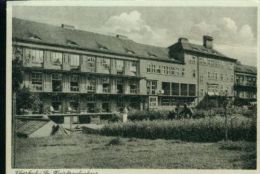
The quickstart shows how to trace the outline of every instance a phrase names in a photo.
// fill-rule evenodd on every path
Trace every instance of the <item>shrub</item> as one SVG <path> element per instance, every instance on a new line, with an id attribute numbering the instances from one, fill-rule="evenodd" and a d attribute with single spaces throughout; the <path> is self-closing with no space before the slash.
<path id="1" fill-rule="evenodd" d="M 130 112 L 128 115 L 128 119 L 132 121 L 150 120 L 164 120 L 168 118 L 169 111 L 155 111 L 151 110 L 153 111 L 140 111 Z"/>
<path id="2" fill-rule="evenodd" d="M 104 135 L 130 137 L 141 138 L 156 139 L 160 138 L 169 139 L 177 139 L 185 141 L 208 141 L 210 142 L 223 140 L 225 136 L 225 119 L 222 117 L 216 116 L 218 117 L 208 117 L 197 119 L 192 119 L 172 120 L 174 121 L 166 120 L 150 120 L 136 121 L 125 123 L 119 123 L 107 124 L 100 130 L 100 134 Z M 229 140 L 243 140 L 256 141 L 256 123 L 250 119 L 244 117 L 242 118 L 239 117 L 236 119 L 229 120 Z"/>

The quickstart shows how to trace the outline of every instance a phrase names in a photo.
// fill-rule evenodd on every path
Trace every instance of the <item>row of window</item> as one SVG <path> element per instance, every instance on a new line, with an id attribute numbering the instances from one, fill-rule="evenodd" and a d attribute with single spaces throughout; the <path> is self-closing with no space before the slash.
<path id="1" fill-rule="evenodd" d="M 252 86 L 256 86 L 256 77 L 249 76 L 237 75 L 236 78 L 236 83 L 238 84 Z"/>
<path id="2" fill-rule="evenodd" d="M 146 68 L 147 73 L 160 74 L 167 75 L 171 75 L 179 77 L 183 77 L 185 73 L 185 69 L 183 68 L 178 67 L 174 66 L 175 67 L 170 66 L 160 65 L 148 64 L 147 69 Z"/>
<path id="3" fill-rule="evenodd" d="M 80 101 L 79 97 L 71 97 L 68 99 L 69 103 L 68 108 L 62 109 L 64 107 L 68 105 L 63 104 L 63 98 L 60 96 L 55 96 L 51 98 L 51 105 L 55 111 L 60 112 L 62 112 L 62 110 L 70 111 L 71 110 L 76 111 L 80 112 L 79 111 L 91 113 L 102 111 L 103 112 L 110 112 L 111 110 L 111 103 L 109 97 L 103 97 L 98 99 L 101 100 L 100 108 L 97 108 L 97 97 L 95 96 L 86 96 L 84 102 L 86 102 L 86 105 L 83 105 L 86 107 L 82 108 L 80 106 Z M 140 104 L 139 98 L 133 97 L 134 98 L 130 98 L 128 106 L 134 108 L 138 109 L 140 105 L 139 102 Z M 118 96 L 116 100 L 116 104 L 118 111 L 122 111 L 125 104 L 122 96 Z"/>
<path id="4" fill-rule="evenodd" d="M 96 88 L 97 80 L 101 80 L 101 88 L 100 90 L 104 93 L 110 93 L 111 91 L 111 82 L 109 78 L 104 77 L 100 79 L 97 79 L 93 77 L 88 77 L 86 82 L 84 86 L 87 92 L 90 93 L 94 93 L 96 92 Z M 33 90 L 36 91 L 42 91 L 43 89 L 43 74 L 38 72 L 33 72 L 31 75 L 31 85 Z M 55 73 L 51 75 L 52 89 L 53 92 L 62 92 L 63 90 L 63 81 L 62 74 Z M 79 79 L 79 75 L 70 75 L 70 83 L 69 81 L 70 87 L 70 91 L 74 92 L 78 92 L 79 90 L 80 81 Z M 129 90 L 131 94 L 137 94 L 138 92 L 138 81 L 134 80 L 129 80 Z M 118 94 L 122 94 L 124 93 L 124 89 L 125 87 L 123 79 L 119 78 L 116 81 L 116 90 Z"/>
<path id="5" fill-rule="evenodd" d="M 220 68 L 224 68 L 228 67 L 228 69 L 232 70 L 234 66 L 232 62 L 227 62 L 219 60 L 207 58 L 199 58 L 199 65 L 213 67 Z"/>
<path id="6" fill-rule="evenodd" d="M 63 55 L 61 52 L 57 52 L 51 51 L 49 55 L 52 65 L 59 66 L 61 66 L 63 63 L 70 64 L 71 68 L 78 68 L 80 65 L 80 55 L 76 54 L 69 54 L 69 59 L 63 59 Z M 102 69 L 110 71 L 111 67 L 111 60 L 108 58 L 95 57 L 93 56 L 82 55 L 82 63 L 87 65 L 87 68 L 94 72 L 96 67 L 96 63 Z M 25 48 L 25 54 L 24 52 L 25 58 L 24 57 L 25 63 L 29 63 L 31 61 L 34 65 L 38 66 L 42 66 L 42 65 L 44 61 L 44 51 L 42 50 L 35 49 Z M 117 74 L 124 74 L 124 72 L 126 61 L 122 60 L 116 60 L 115 65 L 116 63 L 116 68 Z M 135 61 L 128 61 L 130 65 L 129 70 L 133 75 L 136 75 L 137 71 L 137 62 Z"/>
<path id="7" fill-rule="evenodd" d="M 216 72 L 208 72 L 207 75 L 207 79 L 210 80 L 219 80 L 227 82 L 234 82 L 234 75 L 224 74 L 220 73 L 222 74 L 220 74 Z M 201 81 L 199 82 L 203 82 L 204 81 L 204 77 L 203 74 L 201 74 L 199 80 Z"/>
<path id="8" fill-rule="evenodd" d="M 166 82 L 162 82 L 162 88 L 160 88 L 164 91 L 160 93 L 163 95 L 171 95 L 180 96 L 178 95 L 185 96 L 195 96 L 196 94 L 196 85 L 194 84 L 175 83 Z M 153 95 L 157 94 L 157 81 L 153 80 L 148 80 L 147 83 L 147 94 L 149 95 Z"/>
<path id="9" fill-rule="evenodd" d="M 160 96 L 159 98 L 156 96 L 150 96 L 149 99 L 149 107 L 151 107 L 152 108 L 158 106 L 156 105 L 167 106 L 174 106 L 172 105 L 176 106 L 178 104 L 191 104 L 194 100 L 194 98 L 179 98 L 164 96 Z"/>

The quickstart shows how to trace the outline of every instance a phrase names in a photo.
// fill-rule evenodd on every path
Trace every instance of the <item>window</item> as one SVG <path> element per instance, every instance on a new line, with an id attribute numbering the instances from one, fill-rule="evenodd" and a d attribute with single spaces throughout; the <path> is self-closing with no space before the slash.
<path id="1" fill-rule="evenodd" d="M 130 62 L 130 69 L 131 75 L 137 75 L 137 62 Z"/>
<path id="2" fill-rule="evenodd" d="M 97 58 L 90 56 L 83 56 L 83 60 L 85 60 L 87 65 L 87 69 L 88 68 L 90 72 L 95 72 L 95 68 L 96 62 L 95 64 L 96 60 L 95 59 Z"/>
<path id="3" fill-rule="evenodd" d="M 80 64 L 79 57 L 79 55 L 71 54 L 70 57 L 70 64 L 72 68 L 78 68 Z"/>
<path id="4" fill-rule="evenodd" d="M 105 70 L 110 70 L 110 59 L 102 58 L 100 58 L 100 66 Z"/>
<path id="5" fill-rule="evenodd" d="M 171 104 L 171 98 L 167 97 L 162 97 L 161 100 L 161 105 L 164 106 L 170 106 Z"/>
<path id="6" fill-rule="evenodd" d="M 175 67 L 171 67 L 170 69 L 170 73 L 171 75 L 175 75 Z"/>
<path id="7" fill-rule="evenodd" d="M 140 110 L 140 106 L 141 100 L 140 102 L 140 97 L 132 96 L 131 95 L 129 103 L 129 107 L 132 108 L 129 110 Z"/>
<path id="8" fill-rule="evenodd" d="M 152 73 L 155 73 L 156 71 L 156 66 L 154 65 L 152 65 Z"/>
<path id="9" fill-rule="evenodd" d="M 162 74 L 166 74 L 166 66 L 162 66 Z"/>
<path id="10" fill-rule="evenodd" d="M 187 96 L 188 92 L 188 87 L 187 89 L 188 85 L 186 84 L 181 84 L 181 95 L 183 96 Z"/>
<path id="11" fill-rule="evenodd" d="M 62 100 L 60 96 L 53 96 L 51 102 L 51 104 L 54 110 L 60 112 L 62 111 Z"/>
<path id="12" fill-rule="evenodd" d="M 138 86 L 136 81 L 130 81 L 130 93 L 132 94 L 136 94 L 138 89 Z"/>
<path id="13" fill-rule="evenodd" d="M 158 103 L 157 97 L 154 97 L 150 96 L 149 99 L 149 107 L 155 107 L 159 104 Z"/>
<path id="14" fill-rule="evenodd" d="M 62 74 L 52 74 L 52 90 L 55 92 L 61 92 L 62 90 Z"/>
<path id="15" fill-rule="evenodd" d="M 164 95 L 170 95 L 170 83 L 166 82 L 162 82 L 162 88 L 164 91 Z"/>
<path id="16" fill-rule="evenodd" d="M 195 84 L 189 84 L 189 96 L 195 96 L 196 94 L 196 88 Z"/>
<path id="17" fill-rule="evenodd" d="M 87 106 L 86 110 L 88 111 L 86 112 L 93 113 L 94 113 L 96 108 L 96 104 L 95 106 L 96 102 L 96 99 L 94 95 L 88 95 L 86 98 Z"/>
<path id="18" fill-rule="evenodd" d="M 147 73 L 150 73 L 151 71 L 151 66 L 153 66 L 149 64 L 147 67 Z"/>
<path id="19" fill-rule="evenodd" d="M 79 91 L 79 76 L 77 75 L 72 75 L 70 81 L 70 91 Z"/>
<path id="20" fill-rule="evenodd" d="M 31 60 L 31 62 L 37 66 L 37 63 L 40 67 L 42 65 L 43 61 L 43 52 L 42 50 L 32 49 L 26 48 L 25 51 L 25 57 L 26 61 Z"/>
<path id="21" fill-rule="evenodd" d="M 116 84 L 117 82 L 117 92 L 118 94 L 122 94 L 123 92 L 123 80 L 121 79 L 117 79 Z"/>
<path id="22" fill-rule="evenodd" d="M 180 94 L 179 83 L 172 83 L 172 95 L 177 95 L 178 96 Z"/>
<path id="23" fill-rule="evenodd" d="M 43 85 L 42 80 L 42 73 L 35 72 L 34 71 L 31 75 L 32 89 L 35 91 L 42 91 L 42 83 Z"/>
<path id="24" fill-rule="evenodd" d="M 51 61 L 53 65 L 55 65 L 60 66 L 62 63 L 62 53 L 58 52 L 51 52 Z"/>
<path id="25" fill-rule="evenodd" d="M 77 112 L 79 108 L 79 97 L 77 96 L 72 96 L 74 97 L 70 97 L 69 100 L 69 106 L 68 111 L 73 112 Z"/>
<path id="26" fill-rule="evenodd" d="M 116 60 L 116 68 L 117 74 L 121 74 L 120 75 L 124 74 L 124 61 L 122 60 Z"/>
<path id="27" fill-rule="evenodd" d="M 94 93 L 96 88 L 96 79 L 92 77 L 88 77 L 87 90 L 88 93 Z"/>
<path id="28" fill-rule="evenodd" d="M 159 74 L 161 73 L 161 68 L 160 64 L 157 68 L 156 72 Z"/>
<path id="29" fill-rule="evenodd" d="M 103 93 L 110 93 L 110 83 L 109 78 L 102 78 L 102 83 Z"/>
<path id="30" fill-rule="evenodd" d="M 104 102 L 103 104 L 102 102 L 102 112 L 109 112 L 110 110 L 109 103 L 108 102 Z"/>
<path id="31" fill-rule="evenodd" d="M 150 94 L 151 95 L 155 95 L 156 94 L 157 86 L 157 81 L 147 81 L 147 94 L 149 95 Z"/>

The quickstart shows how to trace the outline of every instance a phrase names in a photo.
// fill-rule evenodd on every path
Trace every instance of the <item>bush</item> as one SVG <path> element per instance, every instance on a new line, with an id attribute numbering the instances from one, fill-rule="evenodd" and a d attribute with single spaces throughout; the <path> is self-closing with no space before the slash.
<path id="1" fill-rule="evenodd" d="M 160 138 L 169 139 L 177 139 L 185 141 L 213 142 L 222 140 L 225 136 L 225 118 L 217 116 L 215 117 L 209 117 L 197 119 L 188 119 L 169 121 L 171 120 L 147 120 L 139 121 L 124 123 L 119 123 L 107 124 L 100 130 L 100 134 L 104 135 L 130 137 L 141 138 L 156 139 Z M 239 117 L 235 119 L 229 120 L 229 126 L 228 135 L 230 140 L 243 140 L 256 141 L 256 122 L 251 119 Z"/>
<path id="2" fill-rule="evenodd" d="M 134 112 L 130 112 L 128 115 L 128 119 L 132 121 L 136 121 L 149 120 L 165 120 L 167 119 L 170 112 L 168 111 L 136 111 Z"/>

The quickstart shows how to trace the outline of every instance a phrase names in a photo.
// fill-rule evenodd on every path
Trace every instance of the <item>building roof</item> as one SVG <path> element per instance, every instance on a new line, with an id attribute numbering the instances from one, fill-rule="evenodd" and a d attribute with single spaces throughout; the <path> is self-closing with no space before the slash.
<path id="1" fill-rule="evenodd" d="M 20 134 L 28 136 L 29 135 L 36 131 L 48 123 L 49 123 L 50 120 L 46 119 L 35 119 L 29 118 L 26 118 L 22 119 L 17 119 L 16 122 L 16 132 Z"/>
<path id="2" fill-rule="evenodd" d="M 14 40 L 44 44 L 59 46 L 68 47 L 76 49 L 86 49 L 91 51 L 95 51 L 113 54 L 125 55 L 129 56 L 153 59 L 171 61 L 177 63 L 182 63 L 181 61 L 173 58 L 172 54 L 170 54 L 170 50 L 174 49 L 176 52 L 182 49 L 186 51 L 198 52 L 199 53 L 216 56 L 224 58 L 231 60 L 234 60 L 213 49 L 209 49 L 201 45 L 198 45 L 187 42 L 187 43 L 178 42 L 175 44 L 167 48 L 137 43 L 131 40 L 124 36 L 119 35 L 115 36 L 104 35 L 87 31 L 79 30 L 67 25 L 63 25 L 63 27 L 20 19 L 18 18 L 13 18 L 13 38 Z"/>
<path id="3" fill-rule="evenodd" d="M 235 67 L 235 71 L 237 72 L 246 73 L 253 74 L 257 74 L 257 68 L 253 66 L 243 65 L 236 64 Z"/>
<path id="4" fill-rule="evenodd" d="M 154 46 L 137 43 L 131 40 L 119 35 L 115 36 L 104 35 L 96 33 L 80 30 L 69 28 L 65 28 L 48 24 L 30 21 L 17 18 L 13 18 L 13 40 L 20 40 L 29 42 L 33 42 L 43 44 L 49 44 L 53 45 L 70 47 L 74 48 L 83 49 L 87 49 L 100 52 L 121 54 L 129 56 L 141 57 L 146 58 L 152 59 L 169 60 L 179 63 L 178 60 L 173 59 L 169 59 L 168 48 Z"/>
<path id="5" fill-rule="evenodd" d="M 208 48 L 202 45 L 195 44 L 191 43 L 185 38 L 180 38 L 179 41 L 171 46 L 168 48 L 170 48 L 177 51 L 187 51 L 191 52 L 196 53 L 218 57 L 225 59 L 231 60 L 232 61 L 236 61 L 236 59 L 229 57 L 221 53 L 213 48 Z M 180 41 L 181 39 L 185 39 L 185 41 L 184 42 Z"/>

